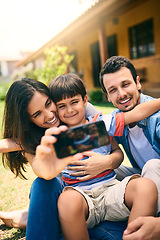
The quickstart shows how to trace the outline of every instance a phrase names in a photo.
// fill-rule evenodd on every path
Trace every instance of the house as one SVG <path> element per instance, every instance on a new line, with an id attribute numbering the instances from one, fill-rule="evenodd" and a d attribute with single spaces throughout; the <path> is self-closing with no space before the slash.
<path id="1" fill-rule="evenodd" d="M 5 77 L 7 77 L 12 74 L 15 68 L 15 63 L 20 59 L 16 57 L 15 58 L 11 57 L 9 57 L 5 58 L 7 57 L 1 57 L 0 60 L 0 76 Z"/>
<path id="2" fill-rule="evenodd" d="M 27 55 L 32 52 L 26 51 L 28 52 L 24 51 L 21 51 L 20 53 L 14 56 L 0 56 L 0 82 L 10 82 L 12 79 L 12 75 L 16 69 L 16 63 L 22 59 L 23 58 L 27 56 L 29 56 Z"/>
<path id="3" fill-rule="evenodd" d="M 44 59 L 44 49 L 57 44 L 60 45 L 64 45 L 68 47 L 69 53 L 74 54 L 74 59 L 72 63 L 72 69 L 83 76 L 88 91 L 95 89 L 99 87 L 99 72 L 103 64 L 107 58 L 113 55 L 120 55 L 128 57 L 133 62 L 142 81 L 143 91 L 156 97 L 160 95 L 160 13 L 160 0 L 99 0 L 90 8 L 58 34 L 55 36 L 42 47 L 17 63 L 15 67 L 20 68 L 27 65 L 28 63 L 32 63 L 35 68 L 41 67 Z"/>

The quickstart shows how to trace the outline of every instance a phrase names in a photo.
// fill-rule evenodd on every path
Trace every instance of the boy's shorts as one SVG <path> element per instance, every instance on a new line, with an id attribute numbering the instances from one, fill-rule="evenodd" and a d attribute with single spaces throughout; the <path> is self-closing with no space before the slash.
<path id="1" fill-rule="evenodd" d="M 128 183 L 131 179 L 136 178 L 141 176 L 137 174 L 124 178 L 121 182 L 116 179 L 112 180 L 101 185 L 90 190 L 83 190 L 77 187 L 71 187 L 69 186 L 64 188 L 64 191 L 72 188 L 76 190 L 82 194 L 86 200 L 88 205 L 89 211 L 89 213 L 88 218 L 86 222 L 88 228 L 92 228 L 100 222 L 107 220 L 112 221 L 126 220 L 129 217 L 130 211 L 126 206 L 124 203 L 125 190 Z"/>

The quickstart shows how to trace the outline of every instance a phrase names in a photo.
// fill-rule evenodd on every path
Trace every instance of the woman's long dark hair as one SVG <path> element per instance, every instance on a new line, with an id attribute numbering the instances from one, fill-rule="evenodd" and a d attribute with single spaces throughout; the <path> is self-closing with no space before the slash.
<path id="1" fill-rule="evenodd" d="M 32 154 L 35 154 L 36 147 L 40 142 L 42 136 L 44 135 L 45 129 L 39 127 L 30 120 L 30 117 L 27 109 L 28 105 L 36 91 L 44 94 L 50 97 L 49 89 L 46 85 L 41 82 L 28 78 L 22 78 L 22 79 L 13 83 L 9 89 L 6 96 L 3 120 L 4 131 L 3 138 L 12 138 L 15 142 L 19 144 L 23 151 L 18 151 L 6 153 L 2 153 L 2 158 L 3 164 L 6 168 L 8 166 L 15 175 L 20 177 L 25 178 L 23 171 L 25 172 L 25 165 L 28 162 L 24 155 L 25 152 Z"/>

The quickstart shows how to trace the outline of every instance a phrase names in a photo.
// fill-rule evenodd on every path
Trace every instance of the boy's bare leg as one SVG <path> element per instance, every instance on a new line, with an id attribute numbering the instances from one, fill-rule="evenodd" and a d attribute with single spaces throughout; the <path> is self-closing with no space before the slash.
<path id="1" fill-rule="evenodd" d="M 137 218 L 137 217 L 144 216 L 155 216 L 156 212 L 157 203 L 158 197 L 158 193 L 157 188 L 154 182 L 152 180 L 142 177 L 141 178 L 137 178 L 130 181 L 129 182 L 127 185 L 125 193 L 125 203 L 130 210 L 131 208 L 131 211 L 128 222 L 130 222 Z"/>
<path id="2" fill-rule="evenodd" d="M 89 240 L 89 237 L 86 223 L 86 219 L 88 215 L 88 206 L 86 201 L 84 198 L 78 191 L 74 190 L 65 190 L 60 196 L 58 200 L 58 205 L 59 217 L 61 225 L 64 240 Z"/>
<path id="3" fill-rule="evenodd" d="M 28 213 L 28 208 L 24 209 L 15 211 L 7 212 L 0 211 L 0 218 L 7 226 L 17 228 L 25 229 L 27 225 Z"/>

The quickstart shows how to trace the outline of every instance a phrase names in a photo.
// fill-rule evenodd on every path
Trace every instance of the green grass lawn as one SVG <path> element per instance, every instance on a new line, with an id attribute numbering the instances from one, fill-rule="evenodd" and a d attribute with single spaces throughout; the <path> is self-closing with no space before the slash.
<path id="1" fill-rule="evenodd" d="M 0 195 L 0 210 L 3 211 L 8 211 L 22 209 L 27 207 L 29 203 L 29 194 L 31 185 L 36 176 L 34 174 L 31 168 L 31 167 L 28 166 L 26 176 L 29 180 L 23 180 L 19 178 L 15 178 L 14 174 L 4 168 L 1 161 L 0 162 L 0 190 L 1 188 Z M 1 221 L 0 223 L 0 239 L 20 239 L 24 237 L 25 235 L 25 230 L 14 229 L 12 228 L 6 227 Z M 104 103 L 102 104 L 94 104 L 96 108 L 104 114 L 107 114 L 114 110 L 114 108 L 112 104 Z M 0 101 L 0 127 L 2 124 L 2 119 L 4 104 L 4 102 Z M 127 159 L 125 155 L 124 165 L 125 164 L 129 164 L 128 160 Z M 2 130 L 1 132 L 1 139 L 2 137 Z"/>
<path id="2" fill-rule="evenodd" d="M 4 101 L 0 101 L 0 130 L 2 125 L 2 120 L 4 107 Z M 0 132 L 1 134 L 1 130 Z"/>

